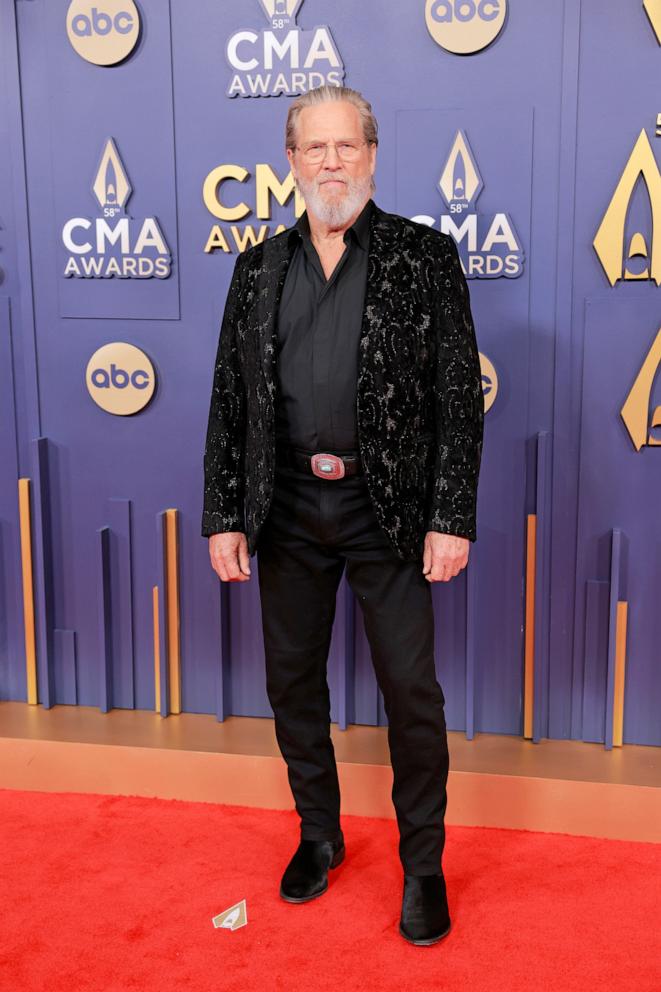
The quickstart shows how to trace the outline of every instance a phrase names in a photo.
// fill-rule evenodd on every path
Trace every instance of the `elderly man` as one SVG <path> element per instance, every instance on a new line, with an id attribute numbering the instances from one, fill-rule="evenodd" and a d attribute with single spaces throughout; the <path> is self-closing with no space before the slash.
<path id="1" fill-rule="evenodd" d="M 294 226 L 238 256 L 223 317 L 213 382 L 204 459 L 205 481 L 202 535 L 208 537 L 211 562 L 221 581 L 249 581 L 251 555 L 257 554 L 268 696 L 300 823 L 300 842 L 282 877 L 280 896 L 298 904 L 320 896 L 328 889 L 328 872 L 345 858 L 338 777 L 330 731 L 330 707 L 326 668 L 338 586 L 344 571 L 361 607 L 375 671 L 385 704 L 403 879 L 400 934 L 414 944 L 432 944 L 450 932 L 450 922 L 442 863 L 448 755 L 443 693 L 435 674 L 432 582 L 449 580 L 468 564 L 469 542 L 476 539 L 476 504 L 484 412 L 480 367 L 467 285 L 453 238 L 379 209 L 373 201 L 378 128 L 369 103 L 356 90 L 323 86 L 294 100 L 286 124 L 286 153 L 307 210 Z"/>

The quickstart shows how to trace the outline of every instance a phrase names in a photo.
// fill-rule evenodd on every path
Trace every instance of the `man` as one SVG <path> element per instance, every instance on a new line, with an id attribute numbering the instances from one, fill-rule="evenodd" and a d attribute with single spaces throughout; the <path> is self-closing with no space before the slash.
<path id="1" fill-rule="evenodd" d="M 208 537 L 212 565 L 222 581 L 249 581 L 251 555 L 257 553 L 268 695 L 274 713 L 276 734 L 301 822 L 300 843 L 282 877 L 280 896 L 297 904 L 320 896 L 328 888 L 328 871 L 344 859 L 338 779 L 332 742 L 326 665 L 339 582 L 344 571 L 362 609 L 374 667 L 384 699 L 394 783 L 392 793 L 400 835 L 399 855 L 404 871 L 400 934 L 414 944 L 432 944 L 449 932 L 450 921 L 442 866 L 448 754 L 443 692 L 435 676 L 432 582 L 449 580 L 468 564 L 469 542 L 476 539 L 476 496 L 482 444 L 483 400 L 479 362 L 467 285 L 453 238 L 379 209 L 372 200 L 378 129 L 369 103 L 349 87 L 322 87 L 297 98 L 288 109 L 286 152 L 307 211 L 293 227 L 238 256 L 224 313 L 214 375 L 206 443 L 202 535 Z"/>

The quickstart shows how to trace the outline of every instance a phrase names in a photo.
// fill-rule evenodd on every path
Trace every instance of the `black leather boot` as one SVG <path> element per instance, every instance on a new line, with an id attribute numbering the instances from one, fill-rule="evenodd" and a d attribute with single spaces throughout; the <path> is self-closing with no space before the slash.
<path id="1" fill-rule="evenodd" d="M 288 902 L 301 903 L 316 898 L 325 892 L 328 887 L 328 869 L 337 867 L 345 858 L 344 836 L 341 831 L 335 841 L 324 840 L 320 841 L 302 839 L 283 875 L 280 888 L 280 896 Z"/>
<path id="2" fill-rule="evenodd" d="M 451 925 L 447 900 L 444 876 L 441 872 L 436 874 L 420 876 L 404 874 L 404 883 L 401 916 L 399 930 L 401 935 L 410 942 L 419 945 L 429 945 L 438 941 L 449 933 Z"/>

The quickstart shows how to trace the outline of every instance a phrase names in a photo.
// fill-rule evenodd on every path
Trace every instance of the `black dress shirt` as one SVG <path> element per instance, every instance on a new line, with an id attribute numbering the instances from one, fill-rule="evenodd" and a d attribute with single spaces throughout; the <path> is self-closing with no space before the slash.
<path id="1" fill-rule="evenodd" d="M 329 279 L 325 277 L 318 254 L 311 240 L 308 213 L 302 215 L 291 234 L 297 241 L 285 279 L 278 314 L 277 332 L 278 350 L 276 360 L 277 380 L 275 432 L 277 440 L 306 450 L 345 453 L 358 450 L 357 421 L 357 386 L 359 343 L 366 282 L 372 203 L 370 199 L 354 223 L 344 234 L 345 249 Z"/>

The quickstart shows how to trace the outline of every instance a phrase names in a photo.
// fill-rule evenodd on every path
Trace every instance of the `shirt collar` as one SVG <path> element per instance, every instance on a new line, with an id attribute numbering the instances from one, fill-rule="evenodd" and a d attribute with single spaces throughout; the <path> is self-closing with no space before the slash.
<path id="1" fill-rule="evenodd" d="M 344 237 L 345 243 L 351 234 L 362 249 L 367 251 L 369 246 L 370 222 L 374 200 L 370 198 L 363 209 L 354 222 L 345 232 Z M 290 240 L 301 238 L 310 238 L 310 224 L 306 210 L 290 231 Z"/>

